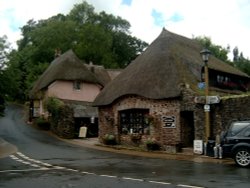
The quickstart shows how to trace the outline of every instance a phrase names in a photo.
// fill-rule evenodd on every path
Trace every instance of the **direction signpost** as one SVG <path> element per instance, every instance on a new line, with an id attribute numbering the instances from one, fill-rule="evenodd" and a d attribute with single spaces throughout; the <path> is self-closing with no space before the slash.
<path id="1" fill-rule="evenodd" d="M 220 97 L 218 96 L 207 96 L 207 100 L 205 96 L 198 96 L 194 98 L 194 102 L 196 103 L 203 104 L 216 104 L 220 103 Z"/>
<path id="2" fill-rule="evenodd" d="M 207 104 L 216 104 L 220 102 L 220 97 L 218 96 L 208 96 L 207 99 Z"/>

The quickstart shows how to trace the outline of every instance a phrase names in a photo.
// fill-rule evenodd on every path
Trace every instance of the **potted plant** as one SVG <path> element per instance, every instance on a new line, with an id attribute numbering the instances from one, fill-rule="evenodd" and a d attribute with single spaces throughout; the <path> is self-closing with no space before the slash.
<path id="1" fill-rule="evenodd" d="M 142 139 L 140 138 L 142 137 L 141 134 L 137 133 L 131 133 L 130 136 L 131 140 L 135 142 L 137 142 Z"/>
<path id="2" fill-rule="evenodd" d="M 103 139 L 104 144 L 109 145 L 116 145 L 116 140 L 114 135 L 112 134 L 106 134 Z"/>

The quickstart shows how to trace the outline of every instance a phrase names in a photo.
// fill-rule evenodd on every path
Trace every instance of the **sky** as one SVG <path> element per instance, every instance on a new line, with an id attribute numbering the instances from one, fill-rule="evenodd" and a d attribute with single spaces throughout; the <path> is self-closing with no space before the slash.
<path id="1" fill-rule="evenodd" d="M 104 11 L 107 13 L 122 17 L 131 23 L 131 35 L 136 37 L 149 43 L 156 39 L 161 32 L 163 27 L 172 32 L 190 38 L 201 36 L 210 37 L 213 43 L 221 46 L 225 48 L 229 45 L 233 49 L 236 45 L 241 53 L 242 51 L 245 58 L 250 58 L 250 0 L 175 0 L 87 0 L 85 1 L 94 6 L 96 12 Z M 7 35 L 9 41 L 15 49 L 15 42 L 21 38 L 21 33 L 20 28 L 26 24 L 28 20 L 33 19 L 35 20 L 46 19 L 59 13 L 68 14 L 75 4 L 83 2 L 81 0 L 0 0 L 0 36 Z"/>

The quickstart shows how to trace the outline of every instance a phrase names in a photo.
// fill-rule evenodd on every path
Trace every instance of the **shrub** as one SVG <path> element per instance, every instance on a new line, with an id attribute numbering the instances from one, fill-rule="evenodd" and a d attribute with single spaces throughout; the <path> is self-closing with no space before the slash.
<path id="1" fill-rule="evenodd" d="M 50 123 L 45 119 L 40 117 L 34 120 L 36 121 L 34 121 L 35 125 L 36 125 L 40 128 L 44 130 L 49 130 L 50 128 Z"/>
<path id="2" fill-rule="evenodd" d="M 53 97 L 49 97 L 46 101 L 46 103 L 45 104 L 48 111 L 52 116 L 55 116 L 59 114 L 61 109 L 62 109 L 64 105 L 63 101 L 62 101 L 58 99 Z"/>

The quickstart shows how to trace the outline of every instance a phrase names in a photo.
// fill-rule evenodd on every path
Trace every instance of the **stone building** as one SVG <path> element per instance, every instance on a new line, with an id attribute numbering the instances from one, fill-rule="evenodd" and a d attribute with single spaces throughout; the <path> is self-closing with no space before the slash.
<path id="1" fill-rule="evenodd" d="M 106 134 L 111 134 L 115 136 L 117 142 L 121 144 L 142 145 L 148 140 L 155 140 L 161 145 L 164 150 L 173 151 L 180 147 L 193 147 L 193 139 L 201 139 L 205 140 L 204 111 L 202 102 L 195 100 L 198 96 L 201 100 L 205 90 L 200 89 L 199 83 L 203 83 L 204 68 L 204 64 L 200 56 L 200 52 L 203 48 L 197 41 L 175 34 L 164 29 L 161 33 L 149 46 L 144 52 L 140 55 L 119 75 L 104 88 L 94 101 L 94 105 L 99 106 L 99 136 L 101 143 Z M 214 57 L 211 57 L 208 64 L 210 83 L 210 94 L 222 96 L 234 93 L 240 94 L 250 90 L 250 77 L 246 74 L 242 72 Z M 218 132 L 213 132 L 219 124 L 215 118 L 219 117 L 213 114 L 219 111 L 216 103 L 211 110 L 211 121 L 213 128 L 210 135 L 214 136 Z"/>

